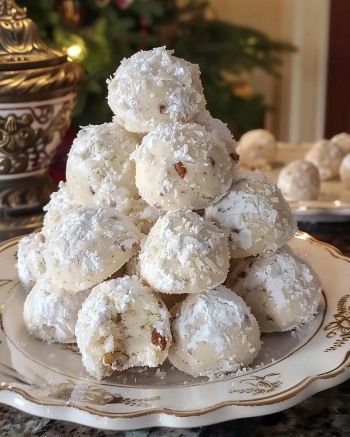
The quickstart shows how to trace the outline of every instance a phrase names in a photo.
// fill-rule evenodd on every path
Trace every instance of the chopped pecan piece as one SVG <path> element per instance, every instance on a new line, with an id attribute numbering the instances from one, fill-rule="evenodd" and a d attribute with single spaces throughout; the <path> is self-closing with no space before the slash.
<path id="1" fill-rule="evenodd" d="M 159 333 L 156 329 L 153 329 L 152 332 L 151 336 L 151 340 L 152 344 L 160 348 L 162 351 L 165 350 L 167 343 L 166 338 Z"/>
<path id="2" fill-rule="evenodd" d="M 180 161 L 174 165 L 175 169 L 179 176 L 183 179 L 185 176 L 187 172 L 186 168 L 182 162 Z"/>
<path id="3" fill-rule="evenodd" d="M 230 152 L 230 156 L 233 161 L 238 162 L 239 160 L 239 156 L 236 152 L 232 152 L 231 154 Z"/>
<path id="4" fill-rule="evenodd" d="M 103 364 L 106 366 L 110 365 L 114 368 L 122 367 L 127 361 L 129 357 L 128 356 L 127 354 L 121 351 L 115 351 L 111 352 L 108 352 L 104 354 L 103 359 Z"/>

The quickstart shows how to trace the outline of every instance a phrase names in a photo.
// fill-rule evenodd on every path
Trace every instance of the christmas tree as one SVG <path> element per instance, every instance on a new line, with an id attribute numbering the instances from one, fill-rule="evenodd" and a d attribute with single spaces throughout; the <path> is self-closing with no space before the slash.
<path id="1" fill-rule="evenodd" d="M 252 29 L 217 20 L 207 1 L 199 0 L 95 0 L 35 0 L 21 0 L 20 4 L 27 7 L 30 15 L 37 23 L 45 39 L 51 46 L 66 50 L 70 59 L 80 62 L 87 72 L 86 79 L 79 93 L 79 100 L 74 120 L 76 126 L 107 121 L 111 119 L 111 113 L 106 102 L 106 78 L 112 74 L 123 57 L 127 57 L 138 50 L 164 45 L 175 50 L 175 55 L 199 64 L 202 72 L 202 78 L 209 109 L 214 116 L 226 121 L 236 137 L 247 130 L 262 126 L 266 108 L 263 96 L 253 92 L 249 86 L 241 86 L 235 79 L 240 75 L 258 68 L 272 74 L 277 74 L 282 52 L 292 50 L 290 45 L 274 41 L 262 33 Z"/>

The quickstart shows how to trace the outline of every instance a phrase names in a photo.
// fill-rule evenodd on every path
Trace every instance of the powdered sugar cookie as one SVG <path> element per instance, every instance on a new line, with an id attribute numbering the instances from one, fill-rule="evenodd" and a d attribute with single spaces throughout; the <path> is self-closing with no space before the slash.
<path id="1" fill-rule="evenodd" d="M 60 181 L 59 186 L 57 191 L 51 194 L 49 203 L 43 208 L 46 213 L 45 214 L 43 224 L 43 230 L 45 234 L 49 235 L 55 228 L 60 222 L 62 218 L 75 209 L 79 208 L 81 204 L 73 198 L 73 195 L 68 187 L 66 183 Z"/>
<path id="2" fill-rule="evenodd" d="M 50 342 L 71 343 L 75 343 L 75 325 L 77 320 L 77 316 L 82 304 L 88 295 L 89 291 L 82 291 L 77 293 L 73 293 L 58 287 L 50 280 L 46 276 L 42 276 L 32 289 L 27 297 L 24 305 L 23 314 L 25 324 L 30 334 L 44 341 Z"/>
<path id="3" fill-rule="evenodd" d="M 350 134 L 348 133 L 342 132 L 332 137 L 330 141 L 333 142 L 337 143 L 340 147 L 342 151 L 344 156 L 350 153 Z"/>
<path id="4" fill-rule="evenodd" d="M 338 144 L 334 142 L 325 140 L 320 140 L 315 143 L 309 151 L 305 154 L 305 160 L 309 161 L 315 165 L 318 168 L 321 181 L 331 179 L 339 175 L 339 170 L 343 156 L 343 152 Z"/>
<path id="5" fill-rule="evenodd" d="M 240 163 L 249 168 L 262 168 L 270 166 L 275 161 L 277 154 L 277 143 L 273 134 L 266 130 L 262 129 L 256 129 L 247 132 L 242 135 L 238 144 L 237 151 L 240 161 Z"/>
<path id="6" fill-rule="evenodd" d="M 340 168 L 340 178 L 342 182 L 346 188 L 350 188 L 350 153 L 343 158 Z"/>
<path id="7" fill-rule="evenodd" d="M 92 125 L 82 128 L 74 141 L 68 157 L 66 174 L 68 186 L 77 202 L 89 206 L 113 207 L 124 213 L 129 198 L 138 197 L 138 193 L 135 184 L 135 163 L 129 159 L 130 154 L 135 150 L 139 139 L 137 135 L 127 132 L 115 122 L 98 125 Z"/>
<path id="8" fill-rule="evenodd" d="M 78 317 L 76 328 L 77 343 L 81 352 L 84 366 L 89 374 L 98 379 L 111 375 L 115 371 L 121 371 L 131 367 L 140 366 L 155 367 L 163 363 L 166 358 L 171 341 L 169 314 L 164 304 L 154 296 L 151 289 L 145 286 L 135 277 L 126 276 L 121 278 L 104 282 L 94 288 L 84 303 Z"/>
<path id="9" fill-rule="evenodd" d="M 17 269 L 19 278 L 24 288 L 28 291 L 33 287 L 41 275 L 45 274 L 46 268 L 43 256 L 43 252 L 46 242 L 45 235 L 41 232 L 36 232 L 23 237 L 22 237 L 18 244 L 17 259 Z"/>
<path id="10" fill-rule="evenodd" d="M 193 376 L 207 376 L 211 377 L 221 373 L 235 371 L 252 363 L 261 348 L 259 327 L 254 317 L 245 303 L 240 297 L 226 287 L 221 285 L 212 290 L 189 296 L 174 309 L 172 325 L 173 343 L 169 351 L 169 359 L 174 366 L 180 370 Z"/>
<path id="11" fill-rule="evenodd" d="M 228 236 L 230 249 L 232 258 L 242 258 L 252 255 L 256 255 L 262 252 L 276 249 L 287 242 L 293 235 L 297 228 L 289 207 L 277 187 L 258 172 L 239 172 L 236 176 L 229 192 L 218 202 L 207 208 L 205 214 L 206 218 L 213 220 L 219 227 L 226 230 Z"/>
<path id="12" fill-rule="evenodd" d="M 161 125 L 144 137 L 140 146 L 133 155 L 136 163 L 136 184 L 143 199 L 151 205 L 168 211 L 183 209 L 198 209 L 206 207 L 212 202 L 225 194 L 231 185 L 234 162 L 222 141 L 216 142 L 217 135 L 207 131 L 204 127 L 194 123 L 184 124 L 177 123 Z"/>
<path id="13" fill-rule="evenodd" d="M 229 266 L 229 253 L 227 239 L 222 231 L 213 224 L 207 221 L 194 212 L 186 211 L 184 212 L 171 212 L 166 214 L 158 220 L 143 243 L 140 254 L 140 264 L 142 277 L 157 291 L 170 294 L 187 293 L 197 293 L 205 289 L 210 289 L 223 282 L 226 278 Z"/>
<path id="14" fill-rule="evenodd" d="M 318 309 L 321 297 L 321 286 L 316 274 L 303 262 L 295 257 L 285 246 L 272 254 L 264 254 L 250 260 L 237 270 L 237 280 L 233 287 L 234 291 L 242 297 L 250 307 L 258 322 L 263 332 L 284 331 L 292 329 L 301 324 L 309 322 L 314 316 Z"/>
<path id="15" fill-rule="evenodd" d="M 212 135 L 216 143 L 223 142 L 232 158 L 238 161 L 239 158 L 236 150 L 237 146 L 232 134 L 226 124 L 220 120 L 212 117 L 209 111 L 205 110 L 198 114 L 196 118 L 195 122 L 205 127 Z"/>
<path id="16" fill-rule="evenodd" d="M 185 122 L 193 120 L 197 113 L 204 109 L 206 104 L 200 79 L 200 72 L 198 66 L 172 55 L 173 51 L 168 50 L 164 47 L 159 47 L 148 51 L 140 51 L 129 58 L 122 61 L 114 76 L 108 80 L 108 102 L 119 124 L 129 131 L 134 132 L 148 132 L 161 123 L 181 121 Z"/>
<path id="17" fill-rule="evenodd" d="M 289 201 L 314 200 L 318 198 L 321 183 L 319 173 L 317 167 L 310 162 L 303 160 L 297 160 L 289 163 L 282 169 L 278 177 L 277 185 L 285 198 Z"/>
<path id="18" fill-rule="evenodd" d="M 92 287 L 118 271 L 138 249 L 141 238 L 141 234 L 133 224 L 126 218 L 120 215 L 114 209 L 106 209 L 80 208 L 68 214 L 61 221 L 47 243 L 44 255 L 47 266 L 47 273 L 58 286 L 75 292 Z"/>

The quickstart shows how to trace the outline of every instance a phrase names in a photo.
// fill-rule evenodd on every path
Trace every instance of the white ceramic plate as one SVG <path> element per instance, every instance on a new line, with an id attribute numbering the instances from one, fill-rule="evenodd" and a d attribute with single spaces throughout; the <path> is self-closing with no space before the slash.
<path id="1" fill-rule="evenodd" d="M 233 419 L 274 413 L 292 406 L 315 393 L 338 384 L 350 377 L 350 298 L 349 291 L 350 259 L 344 257 L 333 247 L 315 240 L 303 233 L 298 233 L 291 245 L 294 251 L 317 271 L 322 281 L 324 298 L 318 315 L 312 323 L 297 332 L 265 335 L 262 352 L 257 360 L 257 366 L 244 374 L 227 376 L 222 380 L 211 382 L 205 379 L 194 379 L 166 366 L 159 372 L 138 369 L 122 373 L 118 376 L 99 383 L 88 377 L 81 364 L 80 357 L 73 346 L 44 344 L 26 334 L 22 318 L 22 308 L 25 295 L 19 284 L 15 268 L 16 240 L 11 240 L 0 246 L 0 393 L 0 401 L 32 414 L 50 418 L 70 421 L 105 429 L 134 429 L 155 426 L 182 427 L 195 427 Z"/>
<path id="2" fill-rule="evenodd" d="M 302 201 L 290 202 L 291 209 L 298 220 L 303 221 L 321 221 L 325 222 L 330 221 L 342 221 L 349 220 L 350 216 L 350 190 L 345 188 L 338 177 L 332 180 L 322 182 L 319 198 L 313 201 Z M 286 164 L 293 160 L 303 159 L 306 153 L 312 145 L 307 143 L 303 144 L 298 144 L 278 143 L 278 153 L 276 161 L 271 170 L 265 172 L 267 176 L 276 182 L 280 171 Z"/>

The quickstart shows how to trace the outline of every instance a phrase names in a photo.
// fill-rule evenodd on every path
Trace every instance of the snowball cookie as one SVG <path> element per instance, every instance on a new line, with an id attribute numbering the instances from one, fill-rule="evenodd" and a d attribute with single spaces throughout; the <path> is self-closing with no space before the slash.
<path id="1" fill-rule="evenodd" d="M 75 343 L 75 326 L 78 314 L 82 304 L 89 294 L 90 290 L 73 293 L 57 286 L 54 282 L 44 275 L 37 282 L 28 295 L 24 304 L 23 315 L 25 324 L 30 334 L 44 341 L 50 342 L 71 343 Z"/>
<path id="2" fill-rule="evenodd" d="M 315 143 L 309 151 L 305 154 L 305 160 L 309 161 L 315 165 L 318 168 L 321 181 L 331 179 L 338 176 L 341 163 L 343 156 L 342 150 L 338 144 L 327 140 L 320 140 Z"/>
<path id="3" fill-rule="evenodd" d="M 148 51 L 140 51 L 129 58 L 122 61 L 114 76 L 108 80 L 108 102 L 119 124 L 129 131 L 142 133 L 149 132 L 161 123 L 174 122 L 178 121 L 185 122 L 193 120 L 198 113 L 205 108 L 206 104 L 200 79 L 200 71 L 198 66 L 182 59 L 173 56 L 173 51 L 168 50 L 164 47 L 159 47 Z"/>
<path id="4" fill-rule="evenodd" d="M 162 364 L 167 357 L 171 339 L 169 313 L 162 301 L 157 299 L 150 288 L 143 285 L 136 276 L 119 278 L 102 283 L 95 287 L 84 303 L 79 313 L 75 331 L 78 345 L 82 356 L 83 364 L 89 374 L 98 379 L 111 375 L 115 371 L 120 371 L 137 366 L 143 366 L 156 367 Z"/>
<path id="5" fill-rule="evenodd" d="M 39 278 L 39 277 L 45 273 L 46 269 L 45 262 L 43 256 L 43 252 L 46 242 L 45 235 L 41 232 L 35 232 L 21 238 L 18 244 L 17 257 L 17 263 L 16 265 L 20 281 L 25 290 L 28 291 L 32 288 Z"/>
<path id="6" fill-rule="evenodd" d="M 220 373 L 235 371 L 252 363 L 261 348 L 259 327 L 255 318 L 243 300 L 237 295 L 226 287 L 221 285 L 214 289 L 197 294 L 188 296 L 176 309 L 172 323 L 173 343 L 169 351 L 169 360 L 178 369 L 193 376 L 205 376 L 212 377 Z"/>
<path id="7" fill-rule="evenodd" d="M 212 117 L 209 111 L 205 110 L 198 114 L 196 118 L 195 122 L 205 127 L 208 131 L 212 133 L 216 143 L 223 142 L 231 156 L 234 160 L 238 161 L 239 157 L 236 151 L 237 145 L 234 139 L 232 134 L 226 124 L 220 120 Z"/>
<path id="8" fill-rule="evenodd" d="M 340 168 L 340 178 L 342 182 L 346 188 L 350 188 L 350 153 L 343 158 Z"/>
<path id="9" fill-rule="evenodd" d="M 143 242 L 140 253 L 140 265 L 142 278 L 153 288 L 157 291 L 170 294 L 191 293 L 197 293 L 214 287 L 222 283 L 226 278 L 229 267 L 229 252 L 227 239 L 224 233 L 212 223 L 207 221 L 194 212 L 190 211 L 170 212 L 159 218 L 147 237 Z"/>
<path id="10" fill-rule="evenodd" d="M 43 208 L 45 212 L 43 223 L 43 230 L 46 235 L 50 234 L 60 222 L 62 218 L 75 209 L 79 208 L 81 204 L 73 198 L 73 195 L 65 182 L 60 182 L 59 184 L 58 191 L 51 194 L 49 203 Z"/>
<path id="11" fill-rule="evenodd" d="M 136 162 L 136 185 L 142 198 L 150 205 L 169 211 L 183 209 L 199 209 L 207 206 L 216 199 L 224 195 L 229 188 L 232 181 L 232 177 L 234 162 L 223 142 L 217 140 L 217 136 L 195 123 L 184 124 L 177 123 L 161 125 L 144 137 L 140 146 L 133 155 Z"/>
<path id="12" fill-rule="evenodd" d="M 139 139 L 137 135 L 127 132 L 115 122 L 98 125 L 92 125 L 82 128 L 75 139 L 68 156 L 66 175 L 68 185 L 75 199 L 84 205 L 91 206 L 97 205 L 103 207 L 116 207 L 121 210 L 120 205 L 129 197 L 139 196 L 135 184 L 135 163 L 129 159 L 130 154 L 135 150 Z"/>
<path id="13" fill-rule="evenodd" d="M 337 143 L 340 147 L 344 155 L 346 155 L 350 153 L 350 134 L 343 132 L 344 133 L 340 133 L 332 137 L 330 141 L 333 142 Z"/>
<path id="14" fill-rule="evenodd" d="M 258 322 L 262 332 L 285 331 L 290 330 L 301 324 L 309 322 L 314 316 L 318 309 L 321 297 L 321 285 L 315 273 L 303 262 L 294 256 L 286 246 L 271 254 L 264 254 L 250 260 L 237 274 L 237 281 L 233 287 L 234 291 L 242 297 L 250 307 Z"/>
<path id="15" fill-rule="evenodd" d="M 246 132 L 242 136 L 238 144 L 237 151 L 241 164 L 242 164 L 249 168 L 262 168 L 267 167 L 275 161 L 278 152 L 276 139 L 269 131 L 262 129 L 257 129 Z"/>
<path id="16" fill-rule="evenodd" d="M 291 162 L 283 168 L 279 174 L 277 184 L 278 188 L 280 189 L 284 197 L 289 201 L 314 200 L 318 198 L 321 183 L 317 167 L 309 161 L 301 160 L 297 160 Z"/>
<path id="17" fill-rule="evenodd" d="M 138 249 L 141 238 L 141 234 L 133 224 L 125 217 L 119 214 L 115 210 L 102 208 L 95 209 L 91 208 L 80 208 L 68 214 L 59 224 L 49 240 L 45 249 L 44 256 L 47 266 L 47 273 L 58 286 L 75 292 L 92 287 L 118 271 Z"/>
<path id="18" fill-rule="evenodd" d="M 267 180 L 261 172 L 244 172 L 240 171 L 236 176 L 229 192 L 218 202 L 207 208 L 205 212 L 205 217 L 215 222 L 220 228 L 225 229 L 229 240 L 229 246 L 232 258 L 242 258 L 263 252 L 276 249 L 287 242 L 293 235 L 297 228 L 288 204 L 275 184 Z"/>

